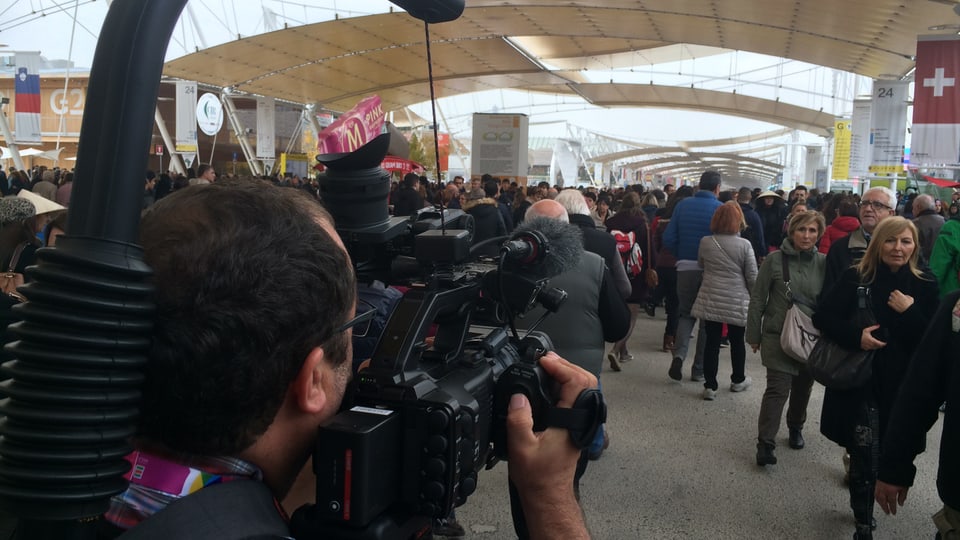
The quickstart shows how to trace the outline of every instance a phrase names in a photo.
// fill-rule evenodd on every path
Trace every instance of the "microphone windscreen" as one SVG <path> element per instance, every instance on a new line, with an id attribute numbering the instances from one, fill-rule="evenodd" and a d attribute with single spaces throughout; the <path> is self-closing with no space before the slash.
<path id="1" fill-rule="evenodd" d="M 545 247 L 547 251 L 546 257 L 538 264 L 530 265 L 527 269 L 539 278 L 547 278 L 555 276 L 576 268 L 580 261 L 583 251 L 582 234 L 579 227 L 556 219 L 539 216 L 525 220 L 514 231 L 514 235 L 528 231 L 536 231 L 545 237 L 548 243 Z"/>

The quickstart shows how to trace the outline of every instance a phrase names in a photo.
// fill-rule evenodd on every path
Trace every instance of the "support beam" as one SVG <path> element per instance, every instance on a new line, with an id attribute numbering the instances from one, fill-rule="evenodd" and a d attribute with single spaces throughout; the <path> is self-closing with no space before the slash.
<path id="1" fill-rule="evenodd" d="M 9 99 L 4 97 L 2 102 L 0 102 L 0 129 L 6 142 L 11 155 L 18 170 L 26 170 L 19 152 L 18 145 L 14 142 L 14 138 L 10 129 L 5 112 L 2 110 L 3 106 L 9 104 Z"/>
<path id="2" fill-rule="evenodd" d="M 175 151 L 175 144 L 169 133 L 159 108 L 155 108 L 155 121 L 167 151 L 170 156 L 170 164 L 171 168 L 180 174 L 186 175 L 186 169 L 180 155 Z"/>
<path id="3" fill-rule="evenodd" d="M 254 176 L 263 176 L 260 160 L 255 159 L 255 154 L 251 148 L 244 129 L 238 118 L 235 106 L 230 95 L 224 92 L 219 95 L 224 106 L 224 110 L 244 154 L 244 157 L 251 171 Z"/>

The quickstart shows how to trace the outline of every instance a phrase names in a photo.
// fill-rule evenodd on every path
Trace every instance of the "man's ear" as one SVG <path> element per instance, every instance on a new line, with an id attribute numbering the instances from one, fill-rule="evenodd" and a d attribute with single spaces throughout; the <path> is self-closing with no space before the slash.
<path id="1" fill-rule="evenodd" d="M 317 413 L 322 411 L 327 402 L 328 397 L 324 389 L 324 378 L 333 376 L 330 366 L 324 361 L 324 351 L 322 347 L 315 347 L 310 351 L 292 384 L 297 406 L 306 413 Z"/>

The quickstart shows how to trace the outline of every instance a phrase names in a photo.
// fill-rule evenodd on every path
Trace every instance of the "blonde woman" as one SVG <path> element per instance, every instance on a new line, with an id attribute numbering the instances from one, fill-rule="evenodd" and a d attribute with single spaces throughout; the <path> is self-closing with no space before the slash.
<path id="1" fill-rule="evenodd" d="M 913 223 L 901 217 L 888 217 L 877 224 L 862 260 L 858 265 L 847 269 L 829 291 L 823 291 L 813 321 L 823 334 L 847 349 L 873 350 L 872 379 L 863 387 L 850 390 L 826 389 L 821 418 L 821 432 L 829 439 L 846 448 L 850 456 L 849 490 L 851 507 L 856 521 L 855 540 L 872 540 L 874 495 L 878 455 L 892 406 L 911 358 L 937 306 L 939 288 L 933 276 L 919 268 L 918 231 Z M 864 295 L 877 323 L 864 327 L 856 322 L 858 299 Z M 907 443 L 923 449 L 924 438 Z"/>

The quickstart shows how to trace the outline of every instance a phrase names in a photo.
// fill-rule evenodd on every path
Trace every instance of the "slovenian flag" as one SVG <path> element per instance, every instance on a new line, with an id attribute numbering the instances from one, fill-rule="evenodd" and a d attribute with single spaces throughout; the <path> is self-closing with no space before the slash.
<path id="1" fill-rule="evenodd" d="M 40 57 L 39 53 L 16 53 L 15 97 L 15 139 L 17 143 L 23 143 L 32 144 L 41 142 L 40 78 L 39 73 Z"/>
<path id="2" fill-rule="evenodd" d="M 911 152 L 911 165 L 921 167 L 942 164 L 950 165 L 960 163 L 960 35 L 945 35 L 918 36 L 915 74 L 914 105 Z"/>

